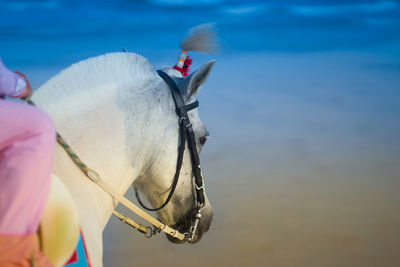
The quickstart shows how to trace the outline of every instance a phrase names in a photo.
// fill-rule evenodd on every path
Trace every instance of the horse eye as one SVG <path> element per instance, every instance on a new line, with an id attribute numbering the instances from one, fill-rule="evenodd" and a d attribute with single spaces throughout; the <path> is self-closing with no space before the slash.
<path id="1" fill-rule="evenodd" d="M 202 136 L 204 137 L 200 137 L 199 141 L 201 145 L 204 145 L 206 143 L 207 139 L 208 136 Z"/>

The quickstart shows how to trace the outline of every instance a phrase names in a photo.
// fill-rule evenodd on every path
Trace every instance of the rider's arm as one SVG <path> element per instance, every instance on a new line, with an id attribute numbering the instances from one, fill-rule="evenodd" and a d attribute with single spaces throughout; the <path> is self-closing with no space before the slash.
<path id="1" fill-rule="evenodd" d="M 17 72 L 12 72 L 6 68 L 0 57 L 0 96 L 6 96 L 20 98 L 25 98 L 31 96 L 31 90 L 30 85 L 25 75 L 21 73 Z"/>

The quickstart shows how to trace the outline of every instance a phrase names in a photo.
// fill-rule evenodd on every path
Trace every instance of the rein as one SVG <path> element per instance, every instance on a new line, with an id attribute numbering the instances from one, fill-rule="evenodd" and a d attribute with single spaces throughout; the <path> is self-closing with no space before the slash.
<path id="1" fill-rule="evenodd" d="M 199 106 L 198 100 L 190 104 L 185 105 L 182 95 L 174 81 L 164 71 L 158 70 L 158 74 L 167 84 L 170 89 L 175 105 L 177 114 L 179 118 L 180 138 L 176 171 L 169 195 L 163 204 L 157 208 L 149 208 L 144 205 L 140 199 L 138 192 L 135 187 L 135 193 L 139 203 L 145 209 L 151 211 L 156 211 L 161 209 L 167 205 L 172 197 L 179 179 L 180 170 L 182 165 L 186 142 L 187 141 L 190 152 L 193 173 L 195 182 L 194 189 L 196 196 L 196 204 L 193 210 L 192 222 L 189 233 L 181 233 L 177 230 L 172 228 L 156 219 L 141 209 L 136 205 L 126 198 L 111 186 L 103 180 L 99 174 L 85 164 L 71 148 L 59 133 L 57 133 L 57 141 L 64 149 L 75 164 L 89 179 L 95 183 L 111 196 L 133 212 L 151 224 L 160 231 L 162 231 L 169 235 L 182 241 L 186 241 L 191 242 L 194 238 L 200 220 L 202 216 L 202 211 L 205 205 L 204 186 L 200 165 L 199 155 L 196 146 L 196 141 L 193 129 L 187 112 Z M 150 238 L 156 231 L 150 228 L 140 224 L 114 209 L 113 214 L 123 222 L 136 229 L 147 237 Z M 29 99 L 25 101 L 32 105 L 36 105 Z"/>

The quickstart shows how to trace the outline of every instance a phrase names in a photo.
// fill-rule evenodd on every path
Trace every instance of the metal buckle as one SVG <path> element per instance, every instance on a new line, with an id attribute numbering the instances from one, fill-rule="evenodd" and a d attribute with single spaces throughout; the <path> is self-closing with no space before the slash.
<path id="1" fill-rule="evenodd" d="M 198 188 L 197 184 L 195 184 L 195 188 L 198 190 L 204 189 L 204 183 L 199 187 Z"/>
<path id="2" fill-rule="evenodd" d="M 187 124 L 183 122 L 186 122 L 187 121 L 185 117 L 184 116 L 180 116 L 179 119 L 179 124 L 182 124 L 183 123 L 183 125 L 187 128 L 192 127 L 192 125 L 190 121 Z"/>
<path id="3" fill-rule="evenodd" d="M 200 220 L 202 216 L 202 211 L 200 210 L 198 210 L 194 217 L 194 219 L 190 228 L 189 233 L 188 241 L 190 242 L 193 241 L 194 237 L 198 227 Z"/>
<path id="4" fill-rule="evenodd" d="M 185 243 L 189 243 L 190 241 L 189 242 L 189 237 L 190 233 L 188 232 L 186 232 L 182 234 L 185 236 L 185 237 L 183 241 Z"/>
<path id="5" fill-rule="evenodd" d="M 147 230 L 144 234 L 145 237 L 147 238 L 151 238 L 152 237 L 154 233 L 152 228 L 151 227 L 147 227 L 146 226 Z"/>

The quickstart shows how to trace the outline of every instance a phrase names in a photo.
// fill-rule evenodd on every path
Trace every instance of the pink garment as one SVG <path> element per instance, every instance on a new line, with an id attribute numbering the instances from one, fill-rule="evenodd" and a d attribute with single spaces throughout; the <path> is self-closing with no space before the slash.
<path id="1" fill-rule="evenodd" d="M 8 267 L 21 266 L 31 266 L 46 267 L 51 265 L 44 254 L 40 252 L 38 239 L 36 234 L 41 216 L 44 208 L 49 190 L 55 140 L 55 129 L 52 121 L 45 113 L 34 107 L 29 105 L 0 99 L 0 266 Z M 0 96 L 18 97 L 24 95 L 27 84 L 24 77 L 10 71 L 5 67 L 0 58 Z"/>
<path id="2" fill-rule="evenodd" d="M 29 234 L 37 231 L 40 218 L 45 205 L 49 189 L 53 158 L 53 153 L 55 142 L 55 130 L 52 120 L 42 111 L 34 107 L 27 104 L 14 102 L 10 101 L 0 100 L 0 234 Z"/>
<path id="3" fill-rule="evenodd" d="M 0 97 L 3 96 L 17 97 L 22 96 L 26 89 L 26 83 L 24 78 L 20 75 L 7 69 L 0 58 Z"/>
<path id="4" fill-rule="evenodd" d="M 51 267 L 51 264 L 46 257 L 40 250 L 39 242 L 37 234 L 35 233 L 21 236 L 19 235 L 15 236 L 11 235 L 0 235 L 0 267 L 30 267 L 34 266 L 39 267 Z"/>
<path id="5" fill-rule="evenodd" d="M 55 137 L 55 131 L 52 121 L 46 114 L 34 107 L 22 103 L 0 100 L 0 234 L 15 235 L 24 235 L 36 232 L 41 215 L 46 201 L 49 188 Z M 22 95 L 25 91 L 26 83 L 24 78 L 18 74 L 10 71 L 5 67 L 0 58 L 0 96 L 4 95 L 14 97 Z"/>

